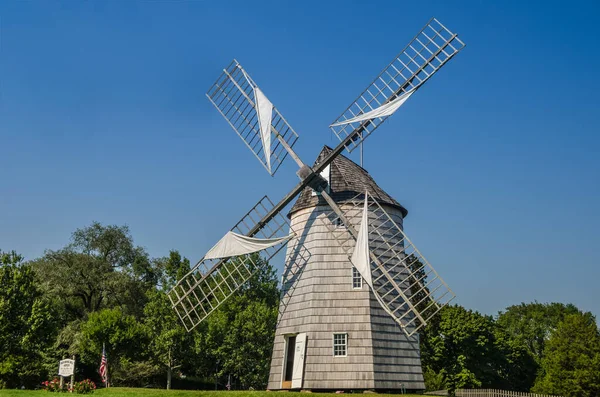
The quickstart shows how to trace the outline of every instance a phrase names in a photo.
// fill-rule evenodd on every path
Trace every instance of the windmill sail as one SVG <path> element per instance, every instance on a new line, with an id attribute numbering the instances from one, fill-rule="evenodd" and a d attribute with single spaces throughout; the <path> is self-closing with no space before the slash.
<path id="1" fill-rule="evenodd" d="M 381 106 L 366 113 L 361 114 L 353 118 L 337 122 L 331 125 L 330 127 L 335 127 L 347 124 L 355 123 L 372 119 L 390 116 L 398 110 L 410 97 L 415 91 L 413 89 L 401 95 L 395 99 Z"/>
<path id="2" fill-rule="evenodd" d="M 289 225 L 286 219 L 279 213 L 274 216 L 267 222 L 259 224 L 258 220 L 264 219 L 267 214 L 273 209 L 273 202 L 265 195 L 205 256 L 169 291 L 168 295 L 172 305 L 186 329 L 190 331 L 194 328 L 225 301 L 258 271 L 263 264 L 279 252 L 291 237 L 288 233 Z M 258 237 L 251 237 L 247 235 L 253 235 Z"/>
<path id="3" fill-rule="evenodd" d="M 359 144 L 390 116 L 414 93 L 442 67 L 460 51 L 464 48 L 465 44 L 452 32 L 433 17 L 398 56 L 393 59 L 375 79 L 342 114 L 331 123 L 330 128 L 342 142 L 347 138 L 352 137 L 346 144 L 346 149 L 350 152 L 356 148 Z"/>
<path id="4" fill-rule="evenodd" d="M 217 244 L 210 249 L 204 257 L 204 259 L 219 259 L 248 254 L 258 252 L 275 246 L 283 243 L 290 239 L 292 236 L 287 236 L 279 238 L 272 238 L 264 239 L 248 237 L 231 231 L 229 231 Z"/>
<path id="5" fill-rule="evenodd" d="M 371 198 L 367 201 L 361 198 L 367 194 L 362 193 L 347 201 L 340 209 L 348 222 L 347 229 L 360 225 L 356 243 L 353 243 L 354 238 L 348 230 L 342 231 L 330 222 L 335 218 L 334 211 L 319 218 L 325 224 L 336 241 L 357 268 L 366 261 L 364 253 L 360 254 L 360 259 L 355 263 L 356 254 L 365 248 L 365 240 L 359 241 L 361 230 L 367 224 L 367 235 L 369 254 L 369 268 L 372 279 L 370 286 L 377 300 L 385 311 L 399 324 L 406 335 L 410 337 L 427 324 L 429 320 L 455 297 L 452 291 L 393 219 L 377 201 Z M 365 214 L 368 214 L 368 222 L 364 222 Z"/>
<path id="6" fill-rule="evenodd" d="M 208 98 L 269 173 L 274 175 L 288 154 L 286 146 L 292 148 L 298 138 L 297 134 L 240 64 L 235 59 L 223 72 L 206 94 Z M 272 133 L 277 138 L 272 141 Z"/>
<path id="7" fill-rule="evenodd" d="M 263 147 L 263 151 L 265 156 L 265 160 L 268 171 L 271 173 L 271 162 L 270 158 L 271 152 L 271 122 L 273 110 L 273 105 L 257 86 L 254 91 L 257 107 L 257 114 L 259 121 L 260 130 Z"/>

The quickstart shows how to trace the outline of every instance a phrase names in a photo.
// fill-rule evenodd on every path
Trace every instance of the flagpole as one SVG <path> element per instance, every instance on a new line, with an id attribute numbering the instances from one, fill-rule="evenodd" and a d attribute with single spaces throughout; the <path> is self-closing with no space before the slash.
<path id="1" fill-rule="evenodd" d="M 101 361 L 99 371 L 99 373 L 101 377 L 102 382 L 104 383 L 106 388 L 109 388 L 110 386 L 108 379 L 108 361 L 106 353 L 105 344 L 103 341 L 103 345 Z"/>
<path id="2" fill-rule="evenodd" d="M 107 354 L 106 356 L 106 388 L 110 388 L 109 375 L 108 357 Z M 105 345 L 103 342 L 103 349 L 105 353 L 106 355 L 106 353 L 105 350 Z"/>

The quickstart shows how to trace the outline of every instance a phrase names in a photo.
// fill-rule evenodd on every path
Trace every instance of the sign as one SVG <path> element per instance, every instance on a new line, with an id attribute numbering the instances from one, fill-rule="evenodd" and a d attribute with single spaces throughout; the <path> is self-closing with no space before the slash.
<path id="1" fill-rule="evenodd" d="M 75 366 L 75 360 L 69 359 L 65 359 L 60 361 L 58 375 L 65 377 L 73 375 Z"/>

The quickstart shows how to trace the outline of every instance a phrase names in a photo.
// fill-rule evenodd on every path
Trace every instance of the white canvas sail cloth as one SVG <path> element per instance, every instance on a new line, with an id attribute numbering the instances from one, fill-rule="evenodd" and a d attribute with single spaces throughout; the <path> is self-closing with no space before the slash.
<path id="1" fill-rule="evenodd" d="M 216 259 L 232 257 L 257 252 L 285 242 L 293 237 L 293 235 L 278 238 L 264 239 L 249 237 L 229 231 L 221 240 L 210 249 L 204 257 L 205 260 L 210 259 Z"/>
<path id="2" fill-rule="evenodd" d="M 373 286 L 369 245 L 368 226 L 368 194 L 366 190 L 363 212 L 360 225 L 358 230 L 358 234 L 354 251 L 352 256 L 351 261 L 354 266 L 360 273 L 363 278 L 373 291 L 375 297 L 382 307 L 392 318 L 396 319 L 397 317 L 394 313 L 383 300 L 377 290 Z M 403 324 L 396 320 L 399 325 L 403 328 Z"/>
<path id="3" fill-rule="evenodd" d="M 255 102 L 259 124 L 265 159 L 268 170 L 271 172 L 271 164 L 270 160 L 271 150 L 271 122 L 273 110 L 273 105 L 259 88 L 255 86 L 254 90 L 255 98 Z"/>
<path id="4" fill-rule="evenodd" d="M 271 172 L 271 163 L 270 159 L 271 153 L 271 123 L 273 112 L 273 105 L 265 95 L 251 80 L 244 70 L 239 66 L 244 76 L 253 89 L 255 106 L 260 132 L 261 141 L 263 146 L 263 151 L 265 158 L 265 163 L 270 174 Z"/>
<path id="5" fill-rule="evenodd" d="M 364 206 L 360 225 L 358 230 L 358 234 L 354 251 L 352 256 L 351 261 L 355 268 L 358 270 L 365 281 L 372 289 L 373 287 L 371 269 L 370 262 L 371 264 L 369 247 L 368 224 L 368 193 L 365 192 Z"/>
<path id="6" fill-rule="evenodd" d="M 406 102 L 415 91 L 415 89 L 412 89 L 397 97 L 397 98 L 370 111 L 349 119 L 337 122 L 329 126 L 333 127 L 367 120 L 389 116 L 393 114 L 397 110 Z"/>

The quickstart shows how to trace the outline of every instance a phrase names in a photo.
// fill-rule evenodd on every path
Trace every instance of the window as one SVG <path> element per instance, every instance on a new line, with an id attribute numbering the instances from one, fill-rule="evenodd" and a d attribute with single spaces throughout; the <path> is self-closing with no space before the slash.
<path id="1" fill-rule="evenodd" d="M 327 193 L 330 193 L 330 188 L 329 184 L 330 180 L 330 165 L 328 165 L 321 171 L 320 176 L 327 181 L 328 184 L 325 190 L 326 190 Z M 317 196 L 317 192 L 313 190 L 311 194 L 313 196 Z"/>
<path id="2" fill-rule="evenodd" d="M 361 275 L 359 271 L 353 265 L 352 270 L 352 284 L 354 289 L 361 289 L 362 287 L 362 282 L 363 280 Z"/>
<path id="3" fill-rule="evenodd" d="M 345 226 L 341 218 L 340 217 L 336 217 L 333 222 L 334 226 L 339 227 Z"/>
<path id="4" fill-rule="evenodd" d="M 345 333 L 340 333 L 338 334 L 333 334 L 333 355 L 343 357 L 347 356 L 347 334 Z"/>

